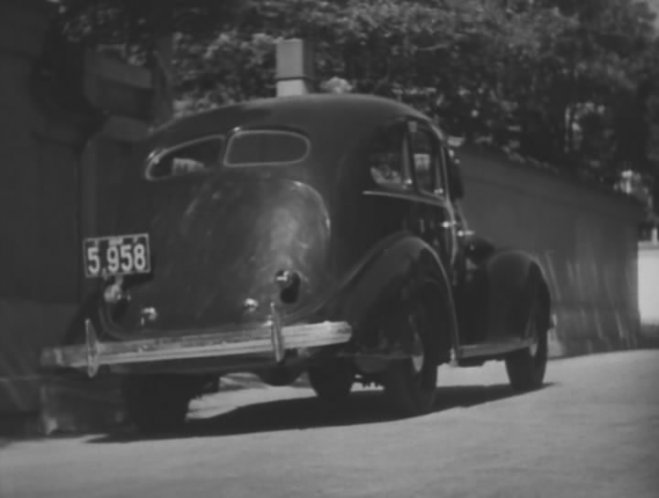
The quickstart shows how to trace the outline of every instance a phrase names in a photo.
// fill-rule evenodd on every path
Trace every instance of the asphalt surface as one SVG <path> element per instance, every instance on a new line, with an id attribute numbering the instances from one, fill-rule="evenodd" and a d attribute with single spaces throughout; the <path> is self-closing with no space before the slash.
<path id="1" fill-rule="evenodd" d="M 613 353 L 550 362 L 546 386 L 538 391 L 516 396 L 509 388 L 502 363 L 469 369 L 440 368 L 437 409 L 425 416 L 399 420 L 387 417 L 378 391 L 363 390 L 353 393 L 348 408 L 331 411 L 318 402 L 309 389 L 296 387 L 276 388 L 262 387 L 216 394 L 194 402 L 186 432 L 173 438 L 144 440 L 129 431 L 107 434 L 33 440 L 6 440 L 0 443 L 0 497 L 139 497 L 144 498 L 193 497 L 482 497 L 659 497 L 659 350 Z"/>

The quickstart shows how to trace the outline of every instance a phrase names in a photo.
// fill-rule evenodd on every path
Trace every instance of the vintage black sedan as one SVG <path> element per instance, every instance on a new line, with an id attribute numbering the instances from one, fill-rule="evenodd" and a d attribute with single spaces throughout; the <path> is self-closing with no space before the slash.
<path id="1" fill-rule="evenodd" d="M 354 382 L 381 383 L 394 408 L 406 416 L 426 412 L 433 407 L 438 365 L 474 366 L 489 360 L 505 360 L 511 384 L 517 391 L 541 387 L 547 360 L 547 334 L 551 324 L 550 293 L 540 265 L 528 253 L 498 249 L 469 231 L 458 205 L 464 191 L 459 168 L 443 134 L 426 116 L 396 101 L 363 95 L 307 95 L 259 100 L 228 106 L 171 122 L 152 134 L 126 178 L 116 232 L 84 240 L 85 272 L 99 282 L 99 291 L 85 304 L 78 342 L 43 351 L 43 366 L 83 369 L 93 376 L 101 368 L 122 376 L 127 413 L 143 432 L 175 431 L 185 420 L 188 404 L 213 378 L 236 371 L 256 372 L 269 385 L 290 384 L 305 371 L 316 394 L 327 402 L 338 403 L 348 395 Z"/>

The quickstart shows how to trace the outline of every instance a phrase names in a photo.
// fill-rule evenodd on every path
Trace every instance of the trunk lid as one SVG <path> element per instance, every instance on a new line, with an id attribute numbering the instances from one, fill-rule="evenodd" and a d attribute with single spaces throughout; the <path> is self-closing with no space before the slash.
<path id="1" fill-rule="evenodd" d="M 271 302 L 279 300 L 281 289 L 274 279 L 282 272 L 292 272 L 299 280 L 299 291 L 293 301 L 283 306 L 285 312 L 292 313 L 312 303 L 327 283 L 327 250 L 330 232 L 330 222 L 326 206 L 317 191 L 308 185 L 273 172 L 267 168 L 235 168 L 205 176 L 191 176 L 156 182 L 147 182 L 124 203 L 124 214 L 118 226 L 120 233 L 147 232 L 150 236 L 153 270 L 149 278 L 137 278 L 126 283 L 131 300 L 111 312 L 116 325 L 128 330 L 174 331 L 262 321 L 268 316 Z"/>

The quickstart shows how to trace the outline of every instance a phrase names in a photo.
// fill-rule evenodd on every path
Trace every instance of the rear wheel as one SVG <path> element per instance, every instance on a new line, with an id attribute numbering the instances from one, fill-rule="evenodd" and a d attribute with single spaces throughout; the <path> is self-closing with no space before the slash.
<path id="1" fill-rule="evenodd" d="M 528 324 L 527 336 L 534 339 L 534 343 L 529 347 L 509 354 L 505 360 L 507 373 L 512 387 L 517 391 L 527 391 L 537 389 L 542 386 L 545 374 L 548 354 L 546 321 L 543 316 L 540 298 L 536 297 L 532 305 Z"/>
<path id="2" fill-rule="evenodd" d="M 308 372 L 309 381 L 316 394 L 320 399 L 329 403 L 335 404 L 343 402 L 348 396 L 351 390 L 354 380 L 354 371 L 352 366 L 348 361 L 340 359 L 331 359 L 322 364 L 309 367 Z"/>
<path id="3" fill-rule="evenodd" d="M 143 435 L 156 435 L 180 432 L 183 428 L 188 409 L 189 402 L 195 394 L 195 389 L 199 387 L 197 379 L 181 375 L 138 375 L 127 377 L 123 383 L 123 393 L 126 411 L 129 418 Z"/>
<path id="4" fill-rule="evenodd" d="M 303 371 L 302 369 L 296 368 L 287 368 L 282 366 L 279 366 L 263 371 L 257 373 L 260 379 L 265 383 L 272 386 L 284 386 L 289 385 L 296 381 Z"/>
<path id="5" fill-rule="evenodd" d="M 398 336 L 403 338 L 405 342 L 404 349 L 411 357 L 394 362 L 383 374 L 382 380 L 385 388 L 385 393 L 396 412 L 405 416 L 413 416 L 429 412 L 433 407 L 435 398 L 437 375 L 437 336 L 436 323 L 426 301 L 418 298 L 408 302 L 402 303 L 396 311 L 388 326 L 396 327 Z"/>

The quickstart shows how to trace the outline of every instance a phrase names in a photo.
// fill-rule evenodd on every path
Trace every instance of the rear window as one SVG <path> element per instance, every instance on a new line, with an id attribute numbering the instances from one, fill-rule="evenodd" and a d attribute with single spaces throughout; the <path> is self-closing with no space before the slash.
<path id="1" fill-rule="evenodd" d="M 224 136 L 209 136 L 190 141 L 168 148 L 154 151 L 150 156 L 147 162 L 146 177 L 150 180 L 158 180 L 204 172 L 216 167 L 219 163 L 224 144 Z"/>
<path id="2" fill-rule="evenodd" d="M 229 167 L 242 166 L 255 166 L 288 164 L 302 161 L 308 156 L 310 149 L 310 141 L 304 136 L 294 132 L 266 130 L 256 131 L 239 131 L 230 137 L 226 149 L 224 164 Z"/>

